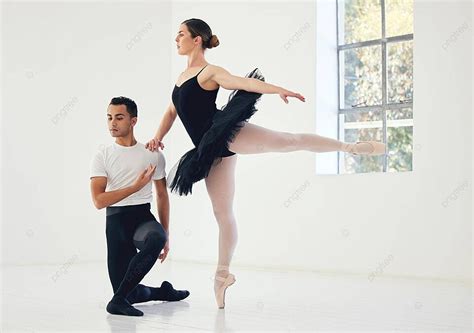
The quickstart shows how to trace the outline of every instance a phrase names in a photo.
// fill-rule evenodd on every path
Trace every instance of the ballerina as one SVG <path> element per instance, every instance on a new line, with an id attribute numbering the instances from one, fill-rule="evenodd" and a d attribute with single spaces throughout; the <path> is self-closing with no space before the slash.
<path id="1" fill-rule="evenodd" d="M 233 203 L 235 188 L 235 170 L 238 154 L 255 154 L 271 152 L 290 152 L 304 150 L 318 153 L 340 151 L 358 155 L 379 155 L 385 153 L 386 147 L 384 143 L 373 141 L 364 141 L 349 143 L 311 133 L 294 133 L 275 131 L 247 122 L 256 111 L 255 104 L 262 94 L 278 94 L 286 104 L 291 97 L 305 102 L 305 97 L 300 94 L 266 82 L 258 69 L 254 69 L 244 77 L 234 76 L 222 67 L 210 64 L 205 59 L 205 50 L 219 46 L 219 39 L 213 34 L 208 24 L 200 19 L 193 18 L 182 22 L 175 40 L 178 54 L 187 56 L 187 68 L 179 77 L 172 93 L 172 101 L 163 116 L 156 134 L 145 146 L 150 150 L 164 149 L 163 139 L 170 129 L 176 117 L 180 118 L 195 147 L 183 155 L 170 172 L 168 186 L 180 195 L 190 195 L 194 183 L 204 179 L 219 229 L 219 252 L 214 284 L 215 298 L 219 308 L 225 308 L 225 290 L 236 281 L 229 269 L 238 236 L 236 222 L 233 211 Z M 220 110 L 216 108 L 215 100 L 220 87 L 232 90 L 228 103 Z"/>

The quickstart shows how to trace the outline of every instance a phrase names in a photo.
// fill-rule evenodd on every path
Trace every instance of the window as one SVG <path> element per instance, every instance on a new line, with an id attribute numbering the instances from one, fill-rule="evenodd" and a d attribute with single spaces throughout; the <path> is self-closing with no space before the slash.
<path id="1" fill-rule="evenodd" d="M 338 83 L 338 140 L 349 142 L 371 140 L 382 141 L 388 144 L 388 155 L 378 156 L 354 156 L 350 154 L 338 153 L 338 173 L 381 172 L 412 171 L 413 115 L 413 0 L 337 0 L 337 39 Z"/>

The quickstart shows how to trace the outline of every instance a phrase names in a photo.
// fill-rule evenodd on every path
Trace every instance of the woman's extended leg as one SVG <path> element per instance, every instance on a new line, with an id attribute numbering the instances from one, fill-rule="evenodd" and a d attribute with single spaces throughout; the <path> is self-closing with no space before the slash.
<path id="1" fill-rule="evenodd" d="M 237 155 L 222 158 L 221 162 L 213 165 L 208 176 L 205 179 L 207 189 L 213 208 L 214 214 L 218 224 L 219 230 L 219 246 L 218 265 L 216 271 L 216 276 L 225 278 L 229 273 L 229 268 L 238 237 L 236 222 L 233 211 L 233 203 L 235 188 L 235 178 L 234 178 Z M 222 283 L 220 280 L 215 280 L 215 292 L 219 288 Z"/>
<path id="2" fill-rule="evenodd" d="M 290 152 L 302 150 L 317 152 L 327 152 L 340 151 L 361 154 L 367 154 L 372 152 L 375 148 L 369 143 L 362 142 L 357 144 L 347 143 L 315 134 L 303 133 L 296 133 L 282 132 L 269 129 L 250 123 L 245 123 L 236 136 L 234 140 L 229 146 L 230 151 L 240 154 L 253 154 L 271 152 Z"/>

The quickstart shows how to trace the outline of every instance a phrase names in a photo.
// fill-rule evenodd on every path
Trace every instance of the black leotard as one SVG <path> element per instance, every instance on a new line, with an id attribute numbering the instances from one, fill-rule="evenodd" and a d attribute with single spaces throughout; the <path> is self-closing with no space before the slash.
<path id="1" fill-rule="evenodd" d="M 205 67 L 193 77 L 173 89 L 172 99 L 180 118 L 193 142 L 195 147 L 184 154 L 174 166 L 173 176 L 168 183 L 171 191 L 175 191 L 182 195 L 187 195 L 192 193 L 193 184 L 207 177 L 212 167 L 221 162 L 222 158 L 236 154 L 228 149 L 237 136 L 240 130 L 256 111 L 255 105 L 262 94 L 239 89 L 234 91 L 230 94 L 228 102 L 221 110 L 217 109 L 215 103 L 218 90 L 206 90 L 199 85 L 198 77 Z M 264 77 L 256 67 L 245 77 L 264 81 Z"/>
<path id="2" fill-rule="evenodd" d="M 218 110 L 215 102 L 219 88 L 212 90 L 206 90 L 199 85 L 197 77 L 207 66 L 206 64 L 196 75 L 182 83 L 179 87 L 176 84 L 172 93 L 172 100 L 179 116 L 184 126 L 194 145 L 197 147 L 206 131 L 212 126 L 212 119 Z M 226 150 L 222 157 L 234 155 L 236 153 Z"/>

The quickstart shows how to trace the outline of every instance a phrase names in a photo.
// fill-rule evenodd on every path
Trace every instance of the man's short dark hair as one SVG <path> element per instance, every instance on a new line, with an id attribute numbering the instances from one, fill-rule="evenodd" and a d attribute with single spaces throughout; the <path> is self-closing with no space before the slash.
<path id="1" fill-rule="evenodd" d="M 110 101 L 110 105 L 125 105 L 128 113 L 129 113 L 132 118 L 137 116 L 138 111 L 136 103 L 131 99 L 123 96 L 119 96 L 121 97 L 115 97 Z"/>

